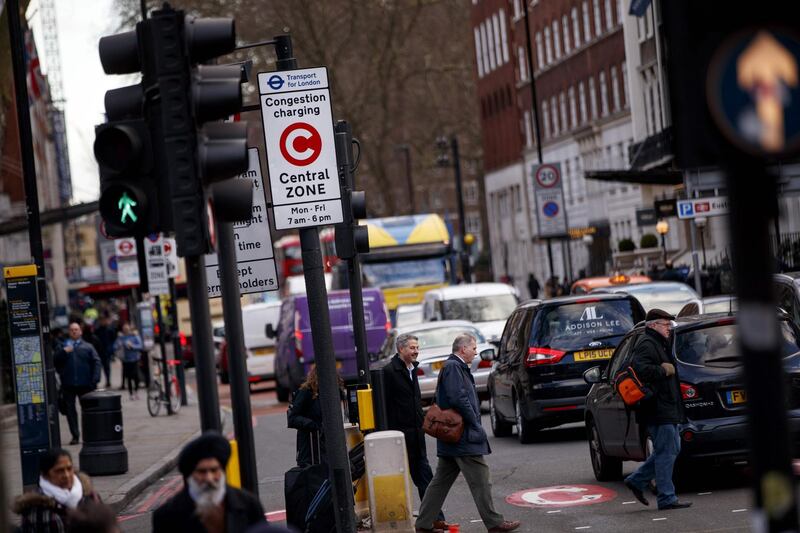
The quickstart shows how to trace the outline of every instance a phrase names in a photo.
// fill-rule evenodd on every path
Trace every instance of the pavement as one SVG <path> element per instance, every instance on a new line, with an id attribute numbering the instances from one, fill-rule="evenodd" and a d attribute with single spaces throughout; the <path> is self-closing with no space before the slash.
<path id="1" fill-rule="evenodd" d="M 147 409 L 145 388 L 139 390 L 139 400 L 130 400 L 126 392 L 116 390 L 121 384 L 121 363 L 115 362 L 112 366 L 112 390 L 120 392 L 122 399 L 124 443 L 128 451 L 129 470 L 124 474 L 92 477 L 94 486 L 106 504 L 118 514 L 150 485 L 169 473 L 176 465 L 178 455 L 183 445 L 200 433 L 200 424 L 196 397 L 191 387 L 193 372 L 187 372 L 187 394 L 189 402 L 176 415 L 166 416 L 163 406 L 159 417 L 151 417 Z M 22 492 L 22 480 L 15 406 L 4 406 L 0 410 L 0 423 L 2 450 L 0 456 L 3 462 L 7 504 Z M 62 446 L 72 454 L 74 462 L 78 464 L 81 445 L 67 445 L 71 438 L 68 430 L 66 417 L 60 416 Z"/>

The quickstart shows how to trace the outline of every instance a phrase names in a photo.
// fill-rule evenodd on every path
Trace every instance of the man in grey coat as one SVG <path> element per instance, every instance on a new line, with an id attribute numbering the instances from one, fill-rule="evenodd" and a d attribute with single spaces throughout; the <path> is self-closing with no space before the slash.
<path id="1" fill-rule="evenodd" d="M 442 531 L 433 528 L 433 523 L 459 473 L 464 475 L 484 524 L 490 533 L 510 531 L 517 529 L 521 523 L 508 521 L 496 511 L 492 500 L 489 467 L 483 456 L 491 453 L 487 435 L 481 424 L 480 406 L 470 366 L 477 353 L 476 337 L 465 333 L 456 337 L 452 348 L 453 352 L 442 368 L 436 394 L 436 403 L 443 409 L 454 409 L 463 417 L 464 431 L 458 443 L 437 442 L 438 463 L 436 472 L 425 493 L 415 526 L 417 532 L 428 533 Z"/>

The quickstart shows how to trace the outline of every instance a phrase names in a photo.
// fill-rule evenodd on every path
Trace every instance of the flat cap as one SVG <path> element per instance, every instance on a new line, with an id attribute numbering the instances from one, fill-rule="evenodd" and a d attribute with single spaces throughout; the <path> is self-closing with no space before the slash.
<path id="1" fill-rule="evenodd" d="M 674 320 L 675 316 L 665 311 L 660 309 L 655 308 L 648 311 L 646 315 L 645 320 L 649 322 L 650 321 L 662 319 L 669 320 Z"/>
<path id="2" fill-rule="evenodd" d="M 180 454 L 178 462 L 178 468 L 184 478 L 190 476 L 199 462 L 205 459 L 214 458 L 218 460 L 223 468 L 225 468 L 232 452 L 229 442 L 221 435 L 214 431 L 208 431 L 185 446 Z"/>

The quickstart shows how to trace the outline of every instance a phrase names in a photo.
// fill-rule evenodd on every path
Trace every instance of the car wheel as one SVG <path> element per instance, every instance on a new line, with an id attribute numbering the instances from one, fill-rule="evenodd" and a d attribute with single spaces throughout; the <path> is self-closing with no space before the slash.
<path id="1" fill-rule="evenodd" d="M 276 381 L 276 390 L 277 400 L 280 402 L 285 403 L 289 401 L 290 391 L 288 388 L 284 387 Z"/>
<path id="2" fill-rule="evenodd" d="M 518 439 L 520 443 L 527 444 L 534 441 L 538 433 L 532 422 L 525 419 L 523 413 L 521 400 L 517 397 L 516 402 L 516 424 Z"/>
<path id="3" fill-rule="evenodd" d="M 594 422 L 590 421 L 588 426 L 590 455 L 592 465 L 595 478 L 599 481 L 610 481 L 622 479 L 622 460 L 618 458 L 608 456 L 604 453 L 598 431 Z"/>
<path id="4" fill-rule="evenodd" d="M 228 372 L 226 371 L 221 371 L 220 374 L 220 380 L 222 384 L 229 384 L 230 382 L 230 377 Z"/>
<path id="5" fill-rule="evenodd" d="M 489 412 L 492 431 L 494 436 L 500 438 L 507 437 L 512 434 L 512 424 L 500 419 L 496 409 L 493 393 L 489 395 Z"/>

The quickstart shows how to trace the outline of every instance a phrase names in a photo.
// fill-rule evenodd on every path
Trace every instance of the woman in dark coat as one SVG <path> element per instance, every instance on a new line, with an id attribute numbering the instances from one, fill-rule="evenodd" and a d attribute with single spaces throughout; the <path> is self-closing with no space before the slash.
<path id="1" fill-rule="evenodd" d="M 322 416 L 317 373 L 315 366 L 309 372 L 304 382 L 295 394 L 294 399 L 287 412 L 288 428 L 298 429 L 297 438 L 297 452 L 296 459 L 298 466 L 306 466 L 323 462 L 325 448 L 322 427 Z M 338 376 L 340 394 L 343 390 L 343 380 Z"/>

